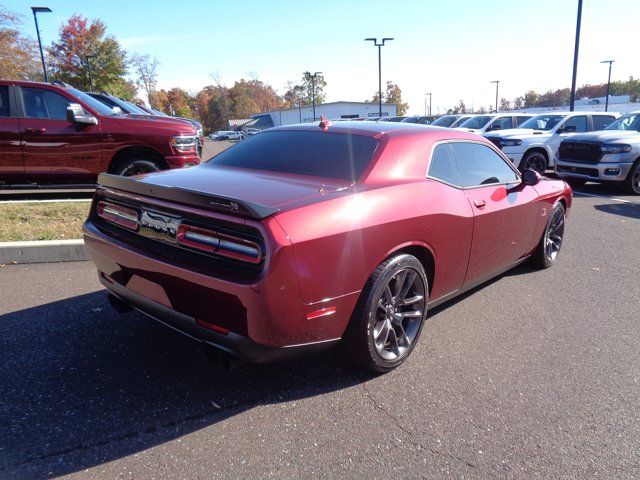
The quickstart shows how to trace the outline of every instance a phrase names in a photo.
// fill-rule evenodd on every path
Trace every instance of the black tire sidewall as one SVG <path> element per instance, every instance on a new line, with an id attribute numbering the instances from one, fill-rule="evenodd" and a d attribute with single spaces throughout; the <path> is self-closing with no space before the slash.
<path id="1" fill-rule="evenodd" d="M 520 171 L 523 172 L 529 168 L 533 169 L 533 168 L 526 166 L 532 157 L 537 156 L 541 156 L 544 161 L 545 168 L 542 172 L 535 170 L 544 175 L 544 172 L 548 166 L 548 161 L 545 154 L 541 152 L 537 151 L 533 151 L 525 154 L 521 162 L 521 166 Z"/>
<path id="2" fill-rule="evenodd" d="M 379 266 L 377 270 L 383 267 L 379 275 L 372 275 L 373 280 L 363 292 L 364 296 L 359 321 L 358 343 L 364 346 L 364 358 L 356 359 L 357 362 L 376 372 L 382 373 L 394 369 L 406 360 L 412 352 L 420 337 L 425 321 L 427 313 L 428 293 L 429 284 L 424 268 L 419 260 L 412 255 L 402 254 L 388 260 Z M 422 319 L 417 333 L 407 352 L 401 357 L 392 361 L 384 360 L 378 353 L 374 343 L 373 330 L 375 323 L 375 311 L 378 297 L 394 275 L 403 268 L 411 268 L 419 275 L 424 285 L 425 293 L 425 306 Z"/>
<path id="3" fill-rule="evenodd" d="M 118 167 L 116 171 L 117 174 L 123 176 L 128 176 L 126 172 L 134 168 L 143 166 L 149 170 L 143 173 L 150 173 L 161 170 L 157 163 L 152 160 L 144 159 L 128 159 L 121 163 Z"/>
<path id="4" fill-rule="evenodd" d="M 636 190 L 633 183 L 633 178 L 640 168 L 640 159 L 634 163 L 628 174 L 627 178 L 624 183 L 627 191 L 631 194 L 640 195 L 640 191 Z"/>
<path id="5" fill-rule="evenodd" d="M 566 225 L 566 210 L 561 202 L 557 202 L 552 209 L 548 217 L 543 234 L 537 249 L 535 257 L 539 267 L 544 268 L 548 268 L 556 263 L 562 249 L 564 242 L 564 233 L 563 235 L 563 239 L 560 250 L 558 252 L 555 259 L 551 260 L 546 256 L 545 240 L 553 217 L 557 209 L 561 209 L 563 213 L 563 217 L 565 221 L 565 227 Z"/>

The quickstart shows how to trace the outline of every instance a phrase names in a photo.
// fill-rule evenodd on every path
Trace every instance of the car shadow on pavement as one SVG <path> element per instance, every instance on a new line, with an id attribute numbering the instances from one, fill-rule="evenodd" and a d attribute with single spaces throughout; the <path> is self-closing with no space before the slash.
<path id="1" fill-rule="evenodd" d="M 594 208 L 601 212 L 623 216 L 636 219 L 640 219 L 640 204 L 624 203 L 620 204 L 609 204 L 595 205 Z"/>
<path id="2" fill-rule="evenodd" d="M 369 380 L 371 376 L 346 366 L 329 353 L 290 363 L 267 365 L 246 365 L 231 371 L 211 362 L 200 344 L 158 324 L 137 312 L 118 315 L 108 305 L 104 290 L 0 316 L 0 477 L 23 478 L 38 478 L 68 474 L 123 457 L 188 434 L 260 405 L 306 398 L 345 388 Z"/>

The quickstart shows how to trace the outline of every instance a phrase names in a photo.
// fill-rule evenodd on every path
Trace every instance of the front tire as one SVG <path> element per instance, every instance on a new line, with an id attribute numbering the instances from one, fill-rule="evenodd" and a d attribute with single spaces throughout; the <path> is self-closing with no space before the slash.
<path id="1" fill-rule="evenodd" d="M 532 151 L 525 154 L 525 155 L 520 163 L 519 171 L 523 172 L 528 169 L 531 169 L 536 171 L 542 175 L 544 175 L 548 165 L 548 161 L 546 155 L 540 151 Z"/>
<path id="2" fill-rule="evenodd" d="M 631 169 L 624 183 L 625 189 L 630 193 L 636 195 L 640 195 L 640 160 L 637 160 Z"/>
<path id="3" fill-rule="evenodd" d="M 391 258 L 380 264 L 372 274 L 361 294 L 346 333 L 343 346 L 344 352 L 355 363 L 369 370 L 379 373 L 387 372 L 397 367 L 409 356 L 419 338 L 426 315 L 428 296 L 428 281 L 424 268 L 418 259 L 408 254 L 402 254 Z"/>
<path id="4" fill-rule="evenodd" d="M 566 212 L 562 203 L 557 203 L 554 207 L 550 214 L 542 237 L 535 251 L 532 259 L 534 264 L 541 269 L 545 269 L 551 267 L 556 261 L 560 251 L 563 242 Z"/>
<path id="5" fill-rule="evenodd" d="M 140 159 L 129 159 L 121 163 L 117 168 L 115 173 L 122 176 L 130 176 L 149 173 L 155 172 L 161 170 L 160 166 L 154 160 Z"/>

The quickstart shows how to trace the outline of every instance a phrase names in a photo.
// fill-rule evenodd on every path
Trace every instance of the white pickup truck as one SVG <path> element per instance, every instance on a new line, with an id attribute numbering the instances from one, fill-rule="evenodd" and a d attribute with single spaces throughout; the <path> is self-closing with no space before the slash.
<path id="1" fill-rule="evenodd" d="M 574 134 L 602 130 L 619 116 L 619 113 L 607 112 L 561 112 L 541 114 L 529 119 L 516 129 L 493 131 L 484 135 L 488 139 L 504 152 L 505 154 L 520 171 L 531 169 L 535 170 L 542 174 L 548 168 L 553 166 L 556 152 L 561 142 L 569 136 Z"/>

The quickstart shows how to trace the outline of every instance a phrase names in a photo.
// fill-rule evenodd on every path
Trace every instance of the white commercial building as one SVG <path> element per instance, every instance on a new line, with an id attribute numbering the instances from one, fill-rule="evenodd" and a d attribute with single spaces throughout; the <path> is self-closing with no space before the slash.
<path id="1" fill-rule="evenodd" d="M 341 119 L 379 117 L 379 103 L 337 101 L 339 102 L 334 102 L 319 104 L 315 106 L 315 120 L 319 121 L 321 116 L 331 120 Z M 252 115 L 252 121 L 243 125 L 243 128 L 248 127 L 263 129 L 278 126 L 310 122 L 314 121 L 313 110 L 313 105 L 306 105 L 300 107 L 278 110 Z M 397 108 L 395 104 L 386 104 L 382 103 L 382 115 L 386 117 L 396 116 Z"/>

